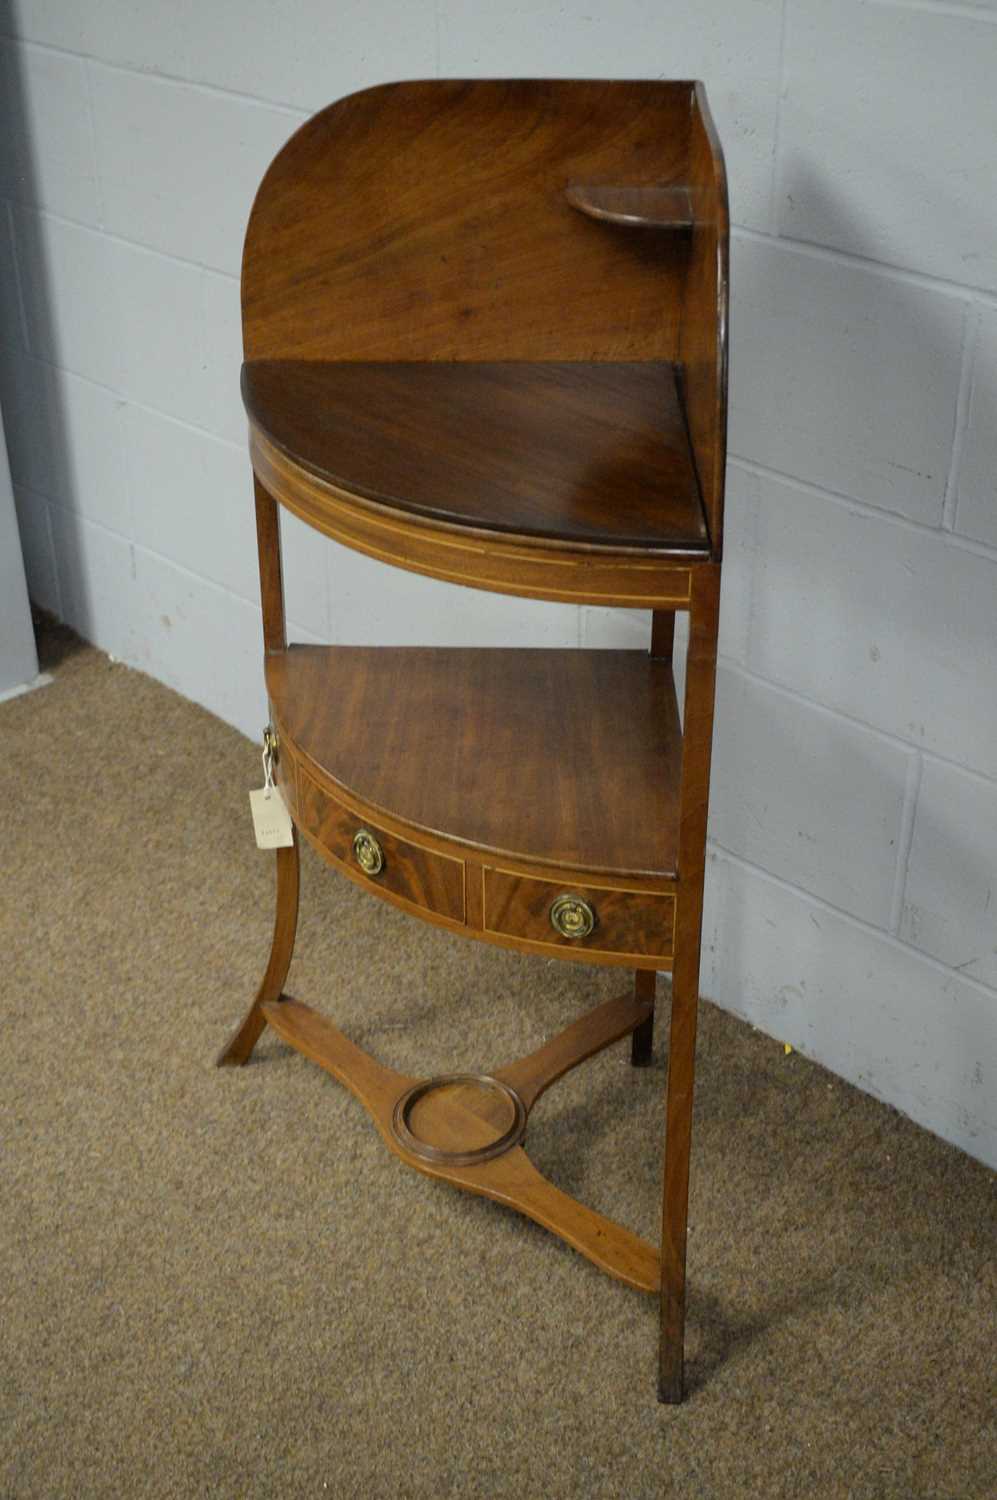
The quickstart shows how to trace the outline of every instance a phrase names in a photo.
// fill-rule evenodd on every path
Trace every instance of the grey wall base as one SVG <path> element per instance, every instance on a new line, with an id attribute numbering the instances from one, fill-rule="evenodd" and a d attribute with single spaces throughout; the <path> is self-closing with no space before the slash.
<path id="1" fill-rule="evenodd" d="M 36 683 L 38 677 L 38 662 L 25 578 L 23 561 L 1 415 L 0 417 L 0 699 Z"/>

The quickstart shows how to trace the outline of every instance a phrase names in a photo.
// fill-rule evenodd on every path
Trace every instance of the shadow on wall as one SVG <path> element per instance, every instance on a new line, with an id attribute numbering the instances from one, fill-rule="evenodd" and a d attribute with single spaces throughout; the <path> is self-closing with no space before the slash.
<path id="1" fill-rule="evenodd" d="M 882 803 L 883 758 L 924 750 L 997 778 L 997 699 L 993 652 L 993 563 L 955 544 L 946 529 L 969 294 L 790 244 L 741 239 L 734 260 L 732 435 L 736 490 L 745 491 L 744 512 L 731 497 L 732 535 L 727 566 L 738 570 L 737 591 L 746 593 L 743 659 L 750 672 L 835 712 L 827 732 L 846 734 L 855 761 L 847 783 L 829 781 L 816 755 L 794 769 L 790 719 L 767 726 L 768 748 L 755 756 L 758 783 L 729 788 L 740 835 L 752 842 L 751 817 L 765 817 L 775 838 L 753 840 L 761 855 L 723 840 L 733 853 L 887 934 L 897 926 L 891 865 L 859 902 L 827 889 L 828 863 L 818 862 L 810 886 L 788 850 L 795 829 L 780 799 L 753 808 L 752 797 L 785 764 L 787 787 L 798 807 L 809 801 L 830 842 L 849 828 L 856 836 L 836 846 L 834 865 L 861 878 L 865 850 L 875 852 L 875 829 L 855 820 L 852 802 Z M 909 916 L 898 932 L 910 955 L 817 911 L 813 926 L 792 892 L 762 900 L 763 883 L 726 871 L 741 893 L 723 897 L 714 997 L 798 1045 L 971 1150 L 969 1122 L 986 1118 L 984 1090 L 973 1058 L 994 1058 L 994 1033 L 953 967 L 951 979 L 921 961 L 923 954 L 954 961 L 916 933 Z M 796 159 L 785 179 L 819 206 L 819 222 L 841 225 L 841 242 L 874 251 L 843 196 L 831 193 L 815 164 Z M 945 886 L 965 893 L 979 877 L 980 857 L 954 822 L 935 829 L 949 866 Z M 918 805 L 916 826 L 925 868 L 938 869 L 939 854 L 924 842 L 926 808 Z M 787 1013 L 775 1010 L 780 962 L 793 983 Z M 745 775 L 746 759 L 732 750 L 736 777 Z M 772 475 L 740 469 L 737 458 L 757 464 Z M 894 749 L 869 733 L 865 726 L 891 736 Z"/>
<path id="2" fill-rule="evenodd" d="M 760 481 L 761 502 L 747 546 L 752 555 L 747 662 L 761 674 L 920 747 L 997 777 L 997 703 L 980 688 L 994 672 L 990 600 L 967 593 L 967 581 L 987 569 L 952 547 L 946 525 L 969 297 L 903 279 L 902 274 L 833 261 L 773 246 L 770 253 L 743 258 L 746 274 L 737 295 L 750 336 L 751 373 L 740 365 L 735 323 L 734 453 L 787 476 L 788 485 Z M 825 219 L 844 221 L 849 208 L 811 172 L 807 190 Z M 794 478 L 876 509 L 849 512 L 837 501 L 792 489 Z M 860 242 L 860 225 L 846 229 L 850 242 Z M 896 515 L 915 523 L 919 531 L 894 523 Z"/>
<path id="3" fill-rule="evenodd" d="M 31 600 L 68 623 L 86 639 L 100 638 L 99 618 L 102 605 L 98 576 L 84 544 L 82 517 L 102 503 L 83 467 L 106 472 L 111 462 L 123 462 L 123 449 L 99 458 L 94 452 L 103 435 L 86 418 L 88 402 L 107 404 L 116 400 L 108 390 L 80 378 L 80 397 L 73 412 L 67 401 L 66 353 L 61 341 L 49 244 L 37 210 L 45 202 L 36 143 L 32 135 L 22 56 L 17 46 L 3 47 L 3 84 L 0 94 L 0 133 L 6 165 L 15 261 L 0 255 L 5 284 L 0 291 L 3 325 L 0 329 L 0 389 L 19 524 Z M 86 305 L 73 316 L 85 326 L 100 321 L 101 308 Z M 71 284 L 63 292 L 73 297 Z M 63 268 L 72 277 L 73 265 Z"/>
<path id="4" fill-rule="evenodd" d="M 832 491 L 936 527 L 941 524 L 952 449 L 968 296 L 905 279 L 905 273 L 784 241 L 737 240 L 733 279 L 731 452 Z M 851 241 L 862 242 L 861 226 L 849 220 L 849 203 L 831 191 L 812 163 L 806 175 L 797 161 L 794 180 L 826 218 L 833 214 Z M 746 345 L 752 354 L 750 368 L 740 358 Z M 866 248 L 874 249 L 870 232 Z"/>

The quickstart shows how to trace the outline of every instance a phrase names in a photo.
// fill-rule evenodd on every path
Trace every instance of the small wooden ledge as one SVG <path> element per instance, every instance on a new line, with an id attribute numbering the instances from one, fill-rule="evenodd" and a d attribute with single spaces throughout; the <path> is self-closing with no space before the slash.
<path id="1" fill-rule="evenodd" d="M 691 193 L 683 186 L 589 184 L 571 183 L 565 190 L 566 199 L 575 209 L 597 220 L 623 226 L 687 233 L 691 231 L 694 220 Z"/>

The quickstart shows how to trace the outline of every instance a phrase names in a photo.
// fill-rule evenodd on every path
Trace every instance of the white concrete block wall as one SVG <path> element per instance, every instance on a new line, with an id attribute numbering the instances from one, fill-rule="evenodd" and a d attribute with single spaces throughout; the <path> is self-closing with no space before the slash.
<path id="1" fill-rule="evenodd" d="M 849 913 L 884 928 L 890 923 L 907 785 L 915 752 L 824 708 L 809 704 L 724 662 L 718 679 L 711 832 L 716 842 L 730 852 Z"/>
<path id="2" fill-rule="evenodd" d="M 997 548 L 997 422 L 993 419 L 997 406 L 997 306 L 980 308 L 979 326 L 975 333 L 969 403 L 960 464 L 958 468 L 957 503 L 953 528 L 962 535 Z"/>
<path id="3" fill-rule="evenodd" d="M 994 935 L 993 905 L 997 898 L 997 870 L 993 854 L 997 843 L 997 783 L 946 763 L 926 759 L 920 784 L 905 888 L 900 936 L 961 973 L 997 989 L 997 946 Z"/>
<path id="4" fill-rule="evenodd" d="M 252 194 L 274 150 L 312 109 L 380 79 L 438 75 L 703 76 L 727 150 L 734 220 L 731 457 L 703 991 L 984 1159 L 997 1163 L 997 217 L 994 197 L 997 6 L 932 0 L 667 0 L 596 7 L 573 0 L 492 5 L 480 0 L 230 0 L 162 6 L 122 0 L 0 0 L 0 387 L 31 592 L 107 650 L 149 671 L 255 736 L 263 710 L 249 478 L 239 392 L 239 249 Z M 447 587 L 346 554 L 284 518 L 289 616 L 300 639 L 643 646 L 648 622 L 642 614 L 525 603 Z"/>
<path id="5" fill-rule="evenodd" d="M 962 295 L 912 284 L 893 274 L 739 233 L 733 249 L 732 326 L 738 331 L 733 345 L 729 436 L 732 451 L 743 458 L 933 526 L 941 522 L 953 439 L 966 333 L 967 303 Z"/>
<path id="6" fill-rule="evenodd" d="M 200 87 L 91 64 L 94 139 L 100 177 L 100 195 L 104 228 L 114 235 L 130 239 L 137 223 L 142 225 L 142 242 L 164 253 L 238 276 L 241 260 L 241 230 L 260 177 L 260 163 L 269 161 L 301 121 L 298 114 Z"/>
<path id="7" fill-rule="evenodd" d="M 756 1025 L 782 1039 L 986 1161 L 994 1161 L 997 1137 L 987 1104 L 997 1063 L 993 991 L 930 959 L 882 930 L 847 918 L 833 908 L 807 898 L 794 887 L 718 850 L 709 862 L 704 950 L 705 993 L 711 988 Z"/>
<path id="8" fill-rule="evenodd" d="M 784 102 L 780 117 L 780 148 L 776 179 L 777 229 L 781 233 L 970 286 L 997 291 L 997 202 L 993 190 L 993 143 L 997 130 L 997 91 L 992 87 L 997 58 L 992 16 L 954 14 L 952 5 L 871 3 L 860 0 L 789 0 L 784 39 Z"/>

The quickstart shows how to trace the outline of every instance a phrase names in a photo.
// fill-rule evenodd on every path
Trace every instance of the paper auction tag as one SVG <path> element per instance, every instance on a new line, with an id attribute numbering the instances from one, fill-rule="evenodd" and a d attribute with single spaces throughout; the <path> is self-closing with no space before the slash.
<path id="1" fill-rule="evenodd" d="M 251 790 L 249 794 L 257 846 L 261 849 L 271 849 L 291 846 L 293 842 L 293 825 L 279 788 L 273 783 L 258 789 Z"/>

